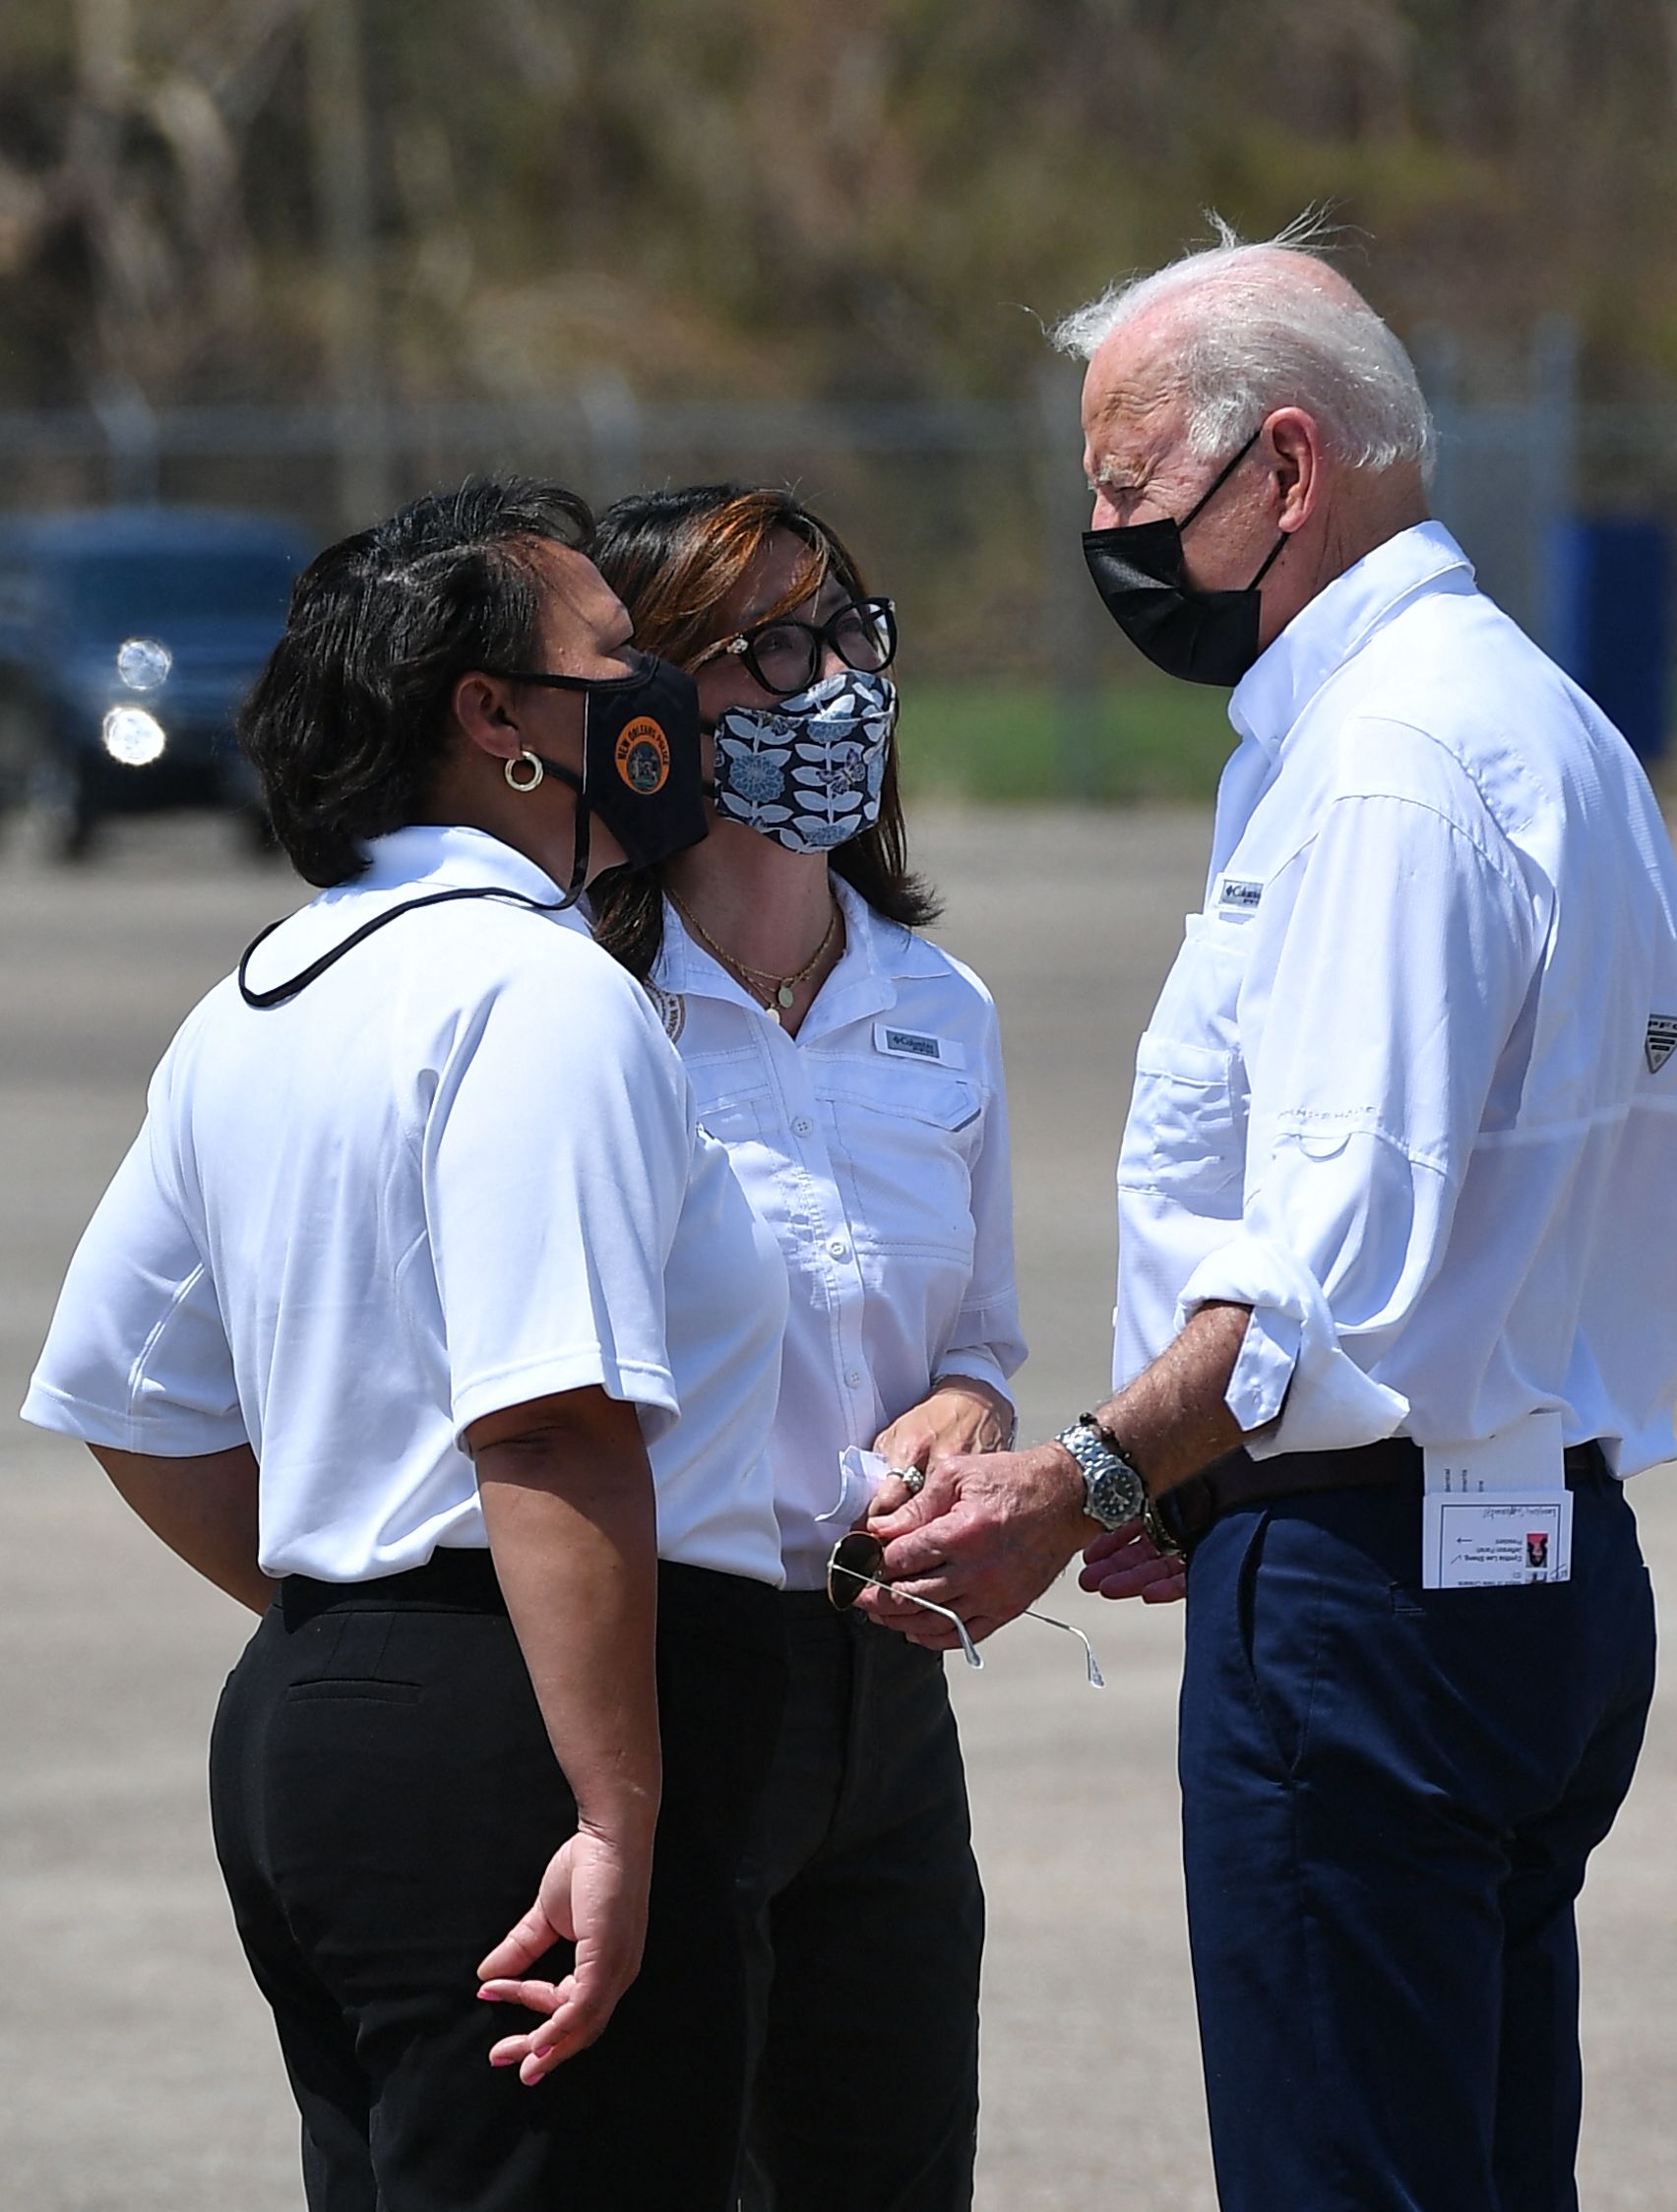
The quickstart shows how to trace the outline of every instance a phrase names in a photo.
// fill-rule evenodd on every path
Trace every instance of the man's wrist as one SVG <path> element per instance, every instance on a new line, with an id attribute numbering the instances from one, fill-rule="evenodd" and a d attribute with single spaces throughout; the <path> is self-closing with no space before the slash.
<path id="1" fill-rule="evenodd" d="M 1028 1456 L 1039 1472 L 1040 1486 L 1045 1496 L 1052 1500 L 1065 1523 L 1068 1542 L 1078 1549 L 1089 1542 L 1091 1531 L 1098 1527 L 1087 1510 L 1087 1494 L 1083 1471 L 1074 1457 L 1056 1438 L 1030 1448 Z"/>
<path id="2" fill-rule="evenodd" d="M 1118 1440 L 1095 1414 L 1084 1413 L 1054 1440 L 1079 1470 L 1084 1516 L 1104 1532 L 1123 1527 L 1142 1516 L 1148 1502 L 1147 1486 Z"/>

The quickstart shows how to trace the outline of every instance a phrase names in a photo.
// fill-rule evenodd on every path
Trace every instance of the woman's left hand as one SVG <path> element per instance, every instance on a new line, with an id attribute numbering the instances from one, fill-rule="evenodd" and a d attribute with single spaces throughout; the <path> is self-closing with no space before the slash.
<path id="1" fill-rule="evenodd" d="M 952 1377 L 935 1382 L 926 1398 L 898 1417 L 876 1439 L 872 1447 L 898 1468 L 916 1468 L 926 1473 L 947 1457 L 1004 1449 L 1014 1429 L 1015 1415 L 1011 1402 L 991 1385 L 974 1378 Z M 894 1510 L 908 1495 L 889 1482 L 874 1503 L 872 1512 Z"/>

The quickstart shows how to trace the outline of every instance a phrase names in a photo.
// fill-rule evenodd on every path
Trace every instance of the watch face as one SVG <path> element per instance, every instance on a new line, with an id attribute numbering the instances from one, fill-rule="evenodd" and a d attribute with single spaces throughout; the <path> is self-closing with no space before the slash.
<path id="1" fill-rule="evenodd" d="M 1107 1528 L 1117 1528 L 1136 1518 L 1143 1509 L 1146 1494 L 1140 1476 L 1124 1459 L 1107 1446 L 1091 1424 L 1078 1423 L 1059 1438 L 1084 1473 L 1086 1511 Z"/>
<path id="2" fill-rule="evenodd" d="M 1126 1465 L 1110 1465 L 1092 1486 L 1101 1518 L 1115 1527 L 1135 1518 L 1142 1508 L 1143 1497 L 1139 1478 Z"/>

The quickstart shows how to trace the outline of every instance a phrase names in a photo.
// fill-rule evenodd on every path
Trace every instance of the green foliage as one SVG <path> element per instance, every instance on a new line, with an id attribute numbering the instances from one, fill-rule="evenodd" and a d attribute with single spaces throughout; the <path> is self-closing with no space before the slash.
<path id="1" fill-rule="evenodd" d="M 1325 197 L 1374 240 L 1369 288 L 1401 329 L 1436 320 L 1492 338 L 1556 308 L 1584 320 L 1598 393 L 1677 368 L 1677 154 L 1668 126 L 1677 68 L 1677 15 L 1662 0 L 8 0 L 0 24 L 0 403 L 62 403 L 130 380 L 155 401 L 304 397 L 319 381 L 342 308 L 324 270 L 326 175 L 346 140 L 345 99 L 366 125 L 369 274 L 357 301 L 375 334 L 379 374 L 396 396 L 542 396 L 610 371 L 647 396 L 1012 396 L 1041 358 L 1036 313 L 1052 317 L 1128 266 L 1167 257 L 1195 235 L 1208 203 L 1259 234 Z M 360 96 L 327 87 L 309 22 L 327 8 L 360 30 Z"/>
<path id="2" fill-rule="evenodd" d="M 1235 741 L 1226 715 L 1226 694 L 1146 676 L 1110 689 L 1088 702 L 1066 703 L 1039 686 L 1012 683 L 907 685 L 899 739 L 903 785 L 910 799 L 933 796 L 998 802 L 1085 799 L 1100 803 L 1154 801 L 1209 804 Z"/>

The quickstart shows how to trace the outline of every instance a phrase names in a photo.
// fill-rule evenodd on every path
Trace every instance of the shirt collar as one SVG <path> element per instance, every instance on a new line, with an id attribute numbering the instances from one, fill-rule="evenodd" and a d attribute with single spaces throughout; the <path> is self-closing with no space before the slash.
<path id="1" fill-rule="evenodd" d="M 894 1006 L 899 978 L 924 972 L 930 955 L 912 933 L 880 917 L 844 879 L 832 873 L 829 880 L 844 921 L 845 948 L 797 1033 L 799 1043 Z M 664 898 L 662 943 L 652 979 L 665 991 L 726 1000 L 761 1014 L 763 1009 L 690 933 L 668 897 Z"/>
<path id="2" fill-rule="evenodd" d="M 1228 714 L 1237 732 L 1273 753 L 1277 751 L 1320 688 L 1407 603 L 1433 590 L 1467 592 L 1474 588 L 1473 568 L 1450 532 L 1435 521 L 1402 530 L 1372 550 L 1308 602 L 1263 653 L 1231 695 Z"/>
<path id="3" fill-rule="evenodd" d="M 466 825 L 411 825 L 362 843 L 369 863 L 366 873 L 341 889 L 346 892 L 490 888 L 515 891 L 545 903 L 560 900 L 563 891 L 532 861 L 489 833 Z M 571 908 L 552 917 L 586 931 L 586 920 Z"/>

